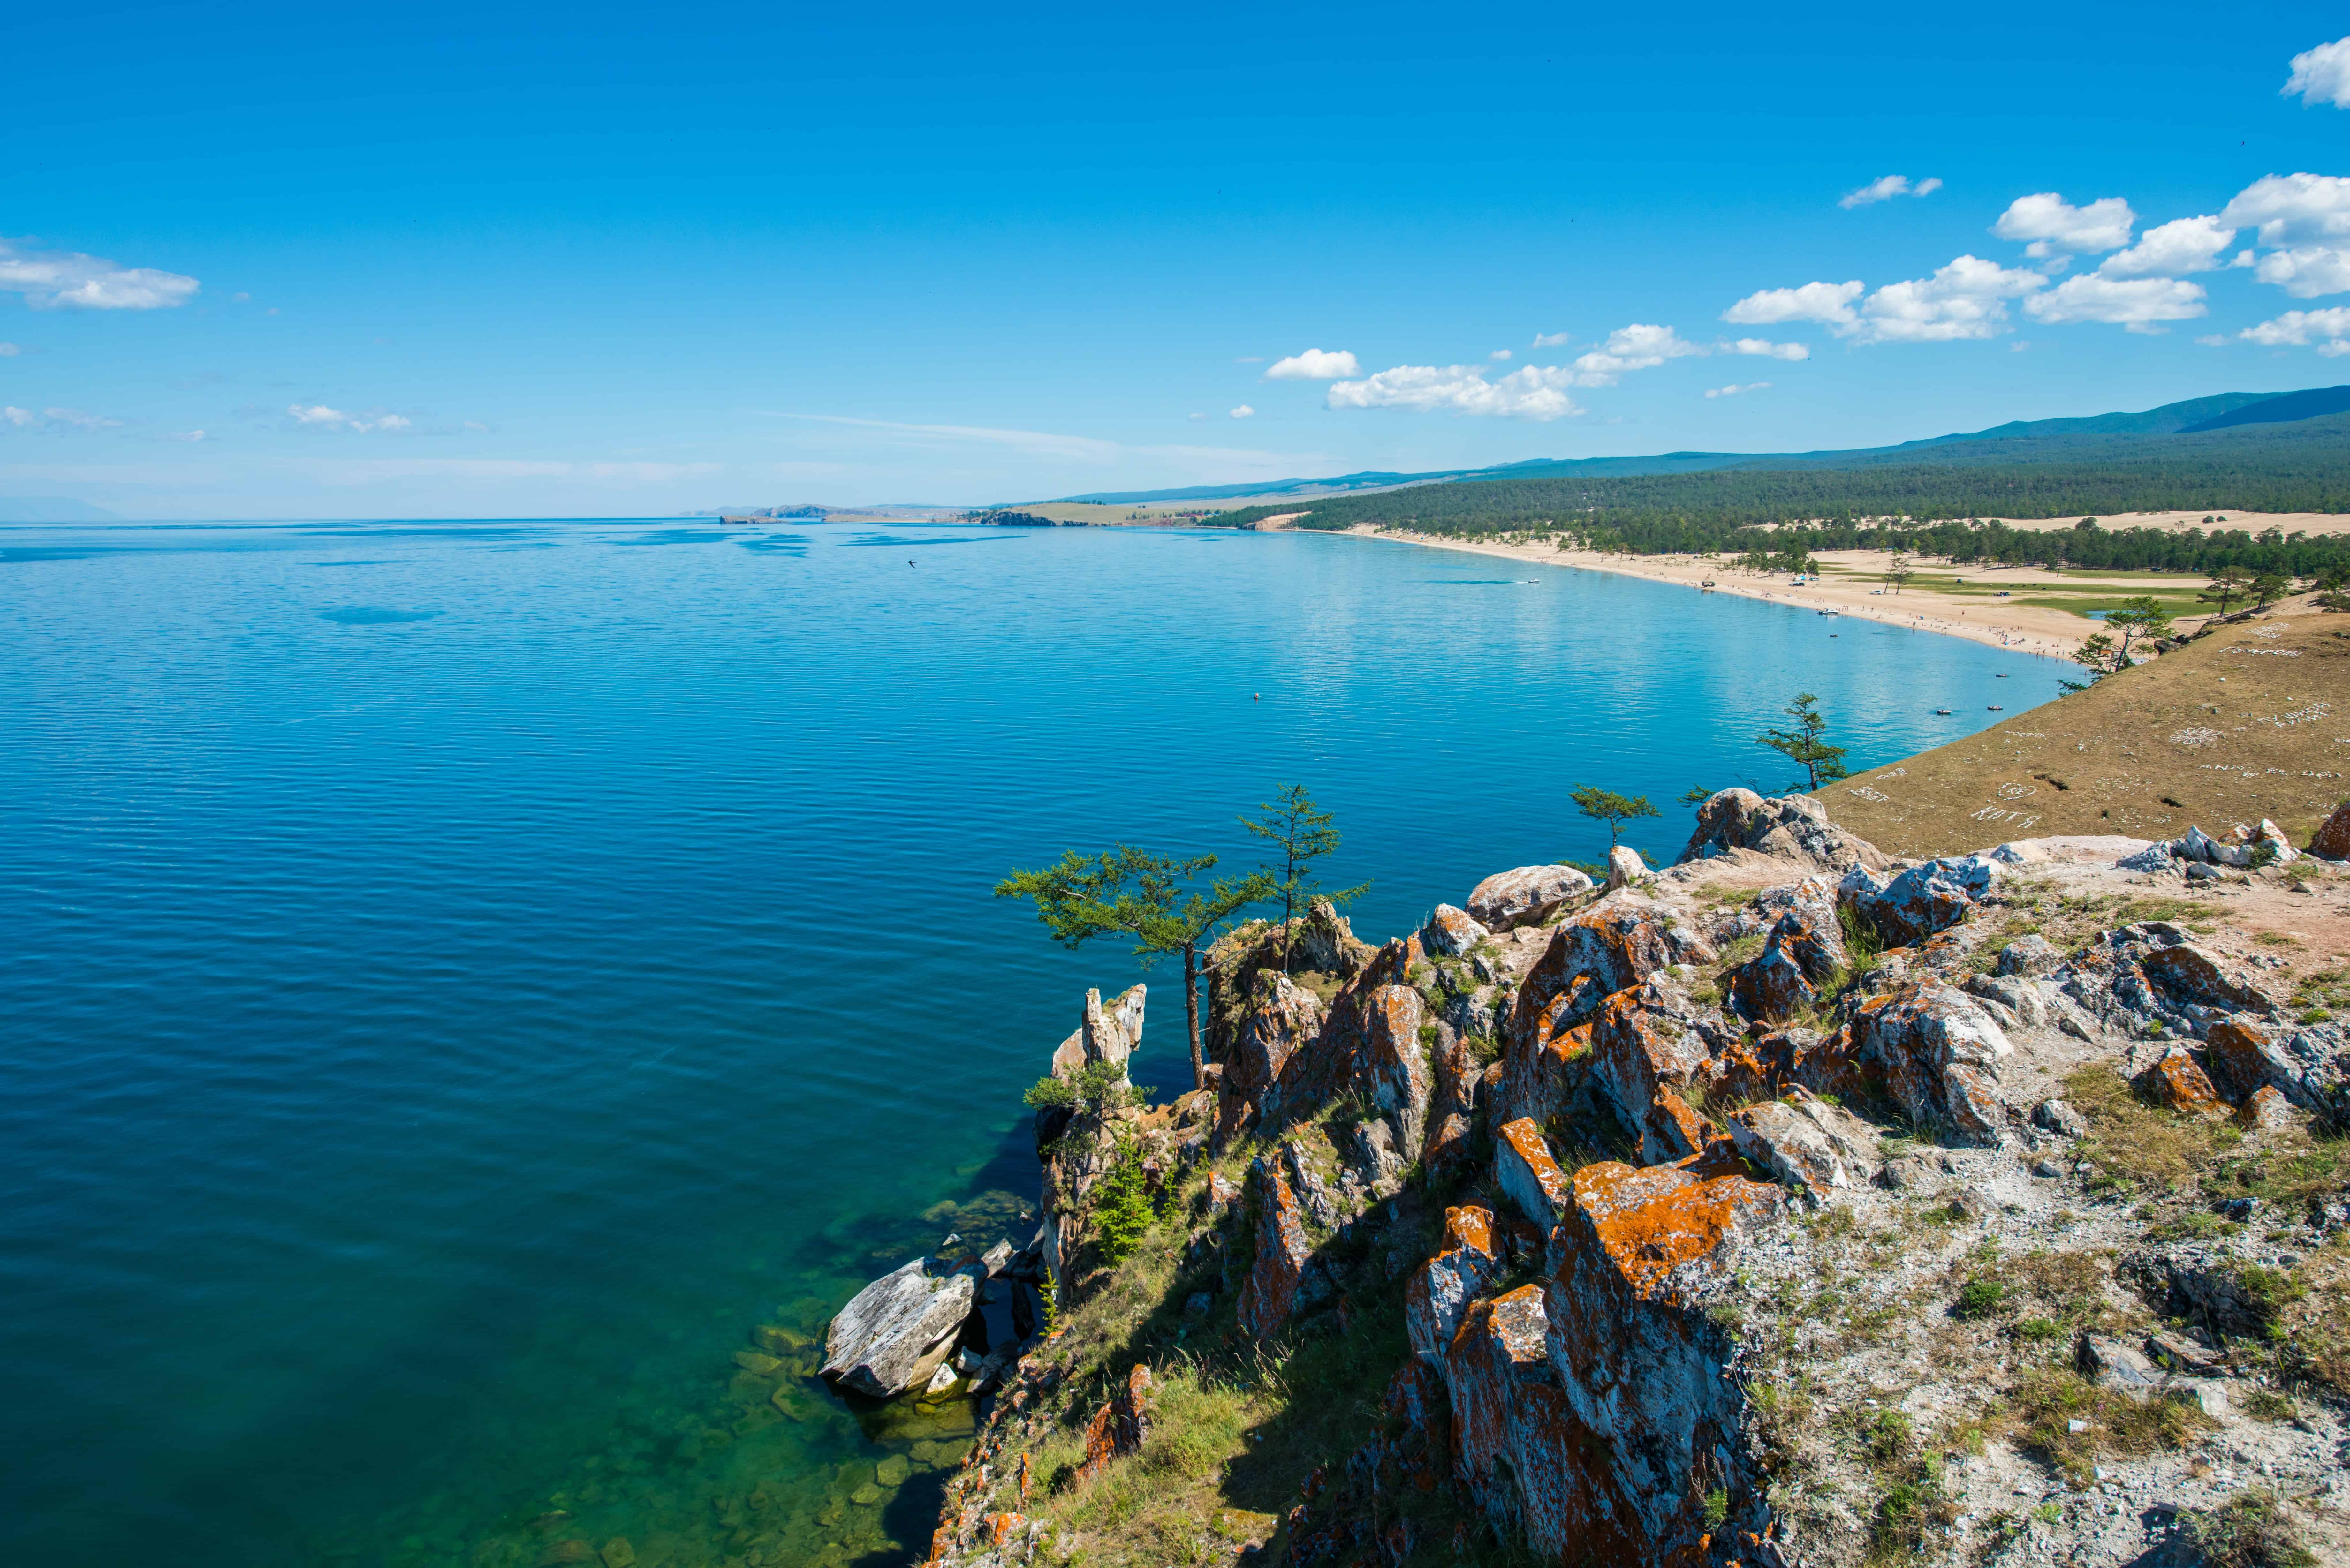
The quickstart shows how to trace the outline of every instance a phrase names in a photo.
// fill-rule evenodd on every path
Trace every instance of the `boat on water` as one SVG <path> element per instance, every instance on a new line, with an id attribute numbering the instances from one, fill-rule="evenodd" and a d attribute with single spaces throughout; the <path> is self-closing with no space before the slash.
<path id="1" fill-rule="evenodd" d="M 1987 705 L 1989 711 L 2002 711 L 2002 705 L 1994 704 Z"/>
<path id="2" fill-rule="evenodd" d="M 1937 715 L 1947 716 L 1951 714 L 1953 711 L 1948 708 L 1938 708 L 1935 711 Z"/>
<path id="3" fill-rule="evenodd" d="M 1823 607 L 1818 609 L 1816 613 L 1824 617 L 1833 617 L 1840 615 L 1840 609 L 1835 607 Z"/>

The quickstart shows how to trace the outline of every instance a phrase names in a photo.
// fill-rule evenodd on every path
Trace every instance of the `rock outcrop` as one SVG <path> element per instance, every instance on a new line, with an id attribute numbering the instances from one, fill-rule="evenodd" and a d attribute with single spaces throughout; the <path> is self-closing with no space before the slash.
<path id="1" fill-rule="evenodd" d="M 1766 799 L 1743 787 L 1719 791 L 1700 807 L 1697 827 L 1679 858 L 1683 863 L 1741 850 L 1783 861 L 1803 863 L 1819 870 L 1841 874 L 1856 867 L 1882 871 L 1890 864 L 1875 846 L 1829 822 L 1825 806 L 1809 797 L 1797 795 Z"/>
<path id="2" fill-rule="evenodd" d="M 971 1314 L 985 1268 L 970 1262 L 941 1267 L 937 1260 L 919 1257 L 863 1289 L 834 1319 L 827 1332 L 822 1376 L 835 1384 L 872 1397 L 888 1398 L 926 1385 L 947 1358 Z"/>
<path id="3" fill-rule="evenodd" d="M 1577 868 L 1561 865 L 1526 866 L 1488 877 L 1471 892 L 1466 910 L 1470 917 L 1486 928 L 1498 930 L 1523 924 L 1537 924 L 1574 898 L 1593 889 L 1592 877 Z"/>
<path id="4" fill-rule="evenodd" d="M 1347 1397 L 1367 1414 L 1359 1448 L 1307 1472 L 1241 1561 L 1355 1568 L 1469 1555 L 1488 1537 L 1538 1563 L 1838 1568 L 1940 1550 L 1932 1533 L 1885 1546 L 1897 1480 L 1921 1511 L 1966 1481 L 1904 1445 L 1929 1417 L 1956 1431 L 1958 1395 L 1928 1412 L 1893 1407 L 1980 1338 L 1985 1366 L 2007 1376 L 2059 1321 L 2086 1326 L 2046 1349 L 2106 1397 L 2184 1400 L 2215 1421 L 2232 1376 L 2190 1332 L 2144 1333 L 2112 1287 L 2216 1340 L 2274 1340 L 2282 1300 L 2253 1241 L 2148 1244 L 2123 1206 L 2091 1194 L 2115 1094 L 2170 1107 L 2163 1125 L 2251 1143 L 2349 1107 L 2350 1039 L 2331 1021 L 2301 1022 L 2272 971 L 2158 920 L 2103 931 L 2025 919 L 2015 899 L 2071 875 L 2143 888 L 2114 865 L 2148 846 L 2115 838 L 2014 842 L 1980 855 L 1898 865 L 1828 822 L 1815 801 L 1730 790 L 1710 799 L 1683 860 L 1659 873 L 1625 866 L 1604 892 L 1562 867 L 1503 872 L 1401 939 L 1373 948 L 1324 905 L 1290 927 L 1244 926 L 1209 955 L 1210 1043 L 1220 1082 L 1163 1111 L 1079 1107 L 1057 1126 L 1048 1156 L 1045 1258 L 1088 1257 L 1091 1198 L 1123 1151 L 1139 1150 L 1180 1251 L 1165 1312 L 1112 1292 L 1116 1331 L 1072 1353 L 1032 1340 L 949 1494 L 933 1562 L 965 1568 L 1035 1563 L 1051 1498 L 1029 1492 L 1025 1455 L 1082 1430 L 1083 1456 L 1059 1484 L 1078 1497 L 1128 1457 L 1149 1468 L 1150 1335 L 1180 1320 L 1161 1368 L 1228 1355 L 1253 1367 L 1327 1337 L 1363 1344 L 1366 1319 L 1408 1348 Z M 1802 1396 L 1836 1409 L 1812 1419 L 1757 1367 L 1803 1344 L 1844 1370 Z M 1076 1072 L 1140 1032 L 1095 999 L 1055 1070 Z M 1898 1312 L 1923 1317 L 1911 1361 L 1869 1363 L 1866 1341 Z M 1883 1449 L 1848 1502 L 1821 1501 L 1845 1453 Z M 2047 1249 L 2109 1215 L 2131 1240 L 2092 1254 Z M 1065 1313 L 1110 1275 L 1059 1267 Z M 1909 1247 L 1936 1251 L 1932 1264 L 1880 1283 Z M 1993 1323 L 2009 1293 L 2063 1293 Z M 1260 1451 L 1222 1460 L 1263 1493 Z M 2012 1536 L 1981 1535 L 1965 1550 L 1990 1562 Z M 1957 1552 L 1968 1515 L 1935 1515 Z M 2115 1075 L 2104 1099 L 2074 1074 Z M 1845 1246 L 1814 1277 L 1798 1264 Z"/>

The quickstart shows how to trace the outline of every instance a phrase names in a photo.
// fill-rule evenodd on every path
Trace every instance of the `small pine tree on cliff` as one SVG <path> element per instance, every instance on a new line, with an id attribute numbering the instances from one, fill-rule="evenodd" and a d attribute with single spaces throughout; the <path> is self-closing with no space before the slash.
<path id="1" fill-rule="evenodd" d="M 1605 823 L 1610 833 L 1611 849 L 1619 842 L 1621 827 L 1628 820 L 1659 817 L 1660 814 L 1646 796 L 1630 796 L 1588 785 L 1576 785 L 1570 792 L 1570 796 L 1583 815 Z"/>
<path id="2" fill-rule="evenodd" d="M 1295 920 L 1299 910 L 1319 898 L 1339 906 L 1367 891 L 1368 883 L 1344 889 L 1324 890 L 1310 876 L 1312 862 L 1335 852 L 1341 843 L 1333 815 L 1320 810 L 1303 784 L 1279 785 L 1275 801 L 1262 803 L 1263 819 L 1240 818 L 1244 828 L 1277 846 L 1278 865 L 1264 867 L 1261 873 L 1272 885 L 1266 898 L 1279 899 L 1283 907 L 1284 935 L 1283 971 L 1288 973 Z"/>
<path id="3" fill-rule="evenodd" d="M 1121 844 L 1095 856 L 1068 852 L 1058 864 L 1041 871 L 1016 871 L 995 886 L 995 896 L 1029 898 L 1055 940 L 1073 949 L 1099 935 L 1124 934 L 1136 938 L 1135 951 L 1146 968 L 1159 956 L 1180 955 L 1183 965 L 1188 1040 L 1196 1086 L 1206 1085 L 1198 1011 L 1198 952 L 1212 941 L 1219 928 L 1241 909 L 1273 897 L 1277 889 L 1262 871 L 1236 880 L 1218 879 L 1202 891 L 1189 884 L 1218 863 L 1213 854 L 1178 860 Z"/>
<path id="4" fill-rule="evenodd" d="M 2242 568 L 2230 566 L 2216 573 L 2207 587 L 2197 595 L 2199 600 L 2216 603 L 2218 607 L 2216 614 L 2224 618 L 2230 603 L 2246 597 L 2252 579 Z"/>
<path id="5" fill-rule="evenodd" d="M 1806 770 L 1807 787 L 1816 789 L 1824 783 L 1848 776 L 1843 760 L 1848 748 L 1825 743 L 1826 719 L 1817 711 L 1815 695 L 1805 691 L 1783 710 L 1794 723 L 1791 729 L 1772 729 L 1756 737 L 1756 742 L 1779 752 Z"/>

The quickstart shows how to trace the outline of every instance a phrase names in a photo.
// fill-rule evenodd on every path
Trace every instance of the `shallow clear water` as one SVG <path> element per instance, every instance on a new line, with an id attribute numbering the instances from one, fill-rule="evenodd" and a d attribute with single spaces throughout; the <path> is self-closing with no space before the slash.
<path id="1" fill-rule="evenodd" d="M 0 528 L 0 1527 L 30 1559 L 53 1564 L 535 1562 L 545 1539 L 629 1537 L 645 1563 L 918 1561 L 966 1415 L 851 1412 L 813 1383 L 739 1374 L 729 1359 L 761 1323 L 812 1331 L 862 1280 L 941 1238 L 1014 1229 L 1034 1189 L 1017 1095 L 1074 1022 L 1083 987 L 1137 978 L 1117 948 L 1066 954 L 989 887 L 1005 870 L 1115 839 L 1253 858 L 1232 818 L 1288 778 L 1309 782 L 1347 835 L 1332 881 L 1374 880 L 1356 929 L 1394 934 L 1494 868 L 1605 847 L 1565 798 L 1582 781 L 1669 800 L 1693 784 L 1784 785 L 1786 767 L 1750 741 L 1796 690 L 1814 691 L 1859 764 L 1906 754 L 2056 690 L 2052 665 L 1964 642 L 1617 577 L 1316 535 L 818 526 L 756 533 L 667 522 Z M 1179 1000 L 1160 970 L 1145 1056 L 1159 1083 L 1183 1078 Z M 1671 806 L 1629 841 L 1669 857 L 1690 819 Z M 908 1483 L 851 1502 L 893 1454 L 913 1460 Z"/>

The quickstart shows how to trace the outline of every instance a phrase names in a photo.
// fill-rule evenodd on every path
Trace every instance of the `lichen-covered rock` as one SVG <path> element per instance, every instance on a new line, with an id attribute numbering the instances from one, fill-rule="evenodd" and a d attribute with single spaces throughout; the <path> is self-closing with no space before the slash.
<path id="1" fill-rule="evenodd" d="M 2323 1060 L 2322 1047 L 2297 1054 L 2293 1046 L 2303 1044 L 2304 1031 L 2284 1032 L 2247 1018 L 2231 1017 L 2211 1023 L 2205 1039 L 2215 1084 L 2225 1096 L 2241 1105 L 2264 1086 L 2272 1088 L 2287 1099 L 2311 1110 L 2324 1110 L 2326 1101 L 2322 1074 L 2311 1074 L 2312 1059 Z"/>
<path id="2" fill-rule="evenodd" d="M 1718 792 L 1700 807 L 1697 826 L 1679 861 L 1684 863 L 1741 849 L 1787 859 L 1808 861 L 1818 868 L 1841 874 L 1857 866 L 1881 871 L 1889 864 L 1874 846 L 1829 822 L 1825 806 L 1807 796 L 1793 795 L 1766 799 L 1749 789 L 1732 788 Z"/>
<path id="3" fill-rule="evenodd" d="M 1622 992 L 1607 999 L 1594 1025 L 1590 1071 L 1592 1086 L 1607 1100 L 1636 1141 L 1642 1163 L 1663 1163 L 1695 1154 L 1706 1139 L 1705 1123 L 1688 1105 L 1685 1093 L 1713 1059 L 1715 1041 L 1677 1003 L 1685 1000 L 1651 983 Z"/>
<path id="4" fill-rule="evenodd" d="M 1429 1129 L 1420 1158 L 1431 1172 L 1449 1173 L 1468 1158 L 1472 1149 L 1478 1101 L 1484 1073 L 1461 1038 L 1447 1024 L 1439 1024 L 1430 1063 L 1434 1084 L 1429 1108 Z"/>
<path id="5" fill-rule="evenodd" d="M 2248 1129 L 2275 1130 L 2293 1125 L 2293 1102 L 2274 1086 L 2263 1085 L 2246 1097 L 2238 1112 L 2238 1122 Z"/>
<path id="6" fill-rule="evenodd" d="M 1517 1118 L 1496 1131 L 1494 1166 L 1495 1182 L 1526 1219 L 1545 1233 L 1559 1220 L 1571 1196 L 1570 1184 L 1557 1164 L 1539 1127 L 1530 1118 Z"/>
<path id="7" fill-rule="evenodd" d="M 1560 865 L 1540 865 L 1519 867 L 1490 876 L 1480 882 L 1469 897 L 1467 911 L 1471 918 L 1488 929 L 1498 930 L 1518 925 L 1538 923 L 1573 898 L 1592 889 L 1592 877 L 1575 867 Z"/>
<path id="8" fill-rule="evenodd" d="M 1393 1147 L 1407 1166 L 1422 1158 L 1435 1080 L 1428 1045 L 1421 1036 L 1425 1019 L 1423 998 L 1407 985 L 1388 984 L 1377 987 L 1365 1001 L 1361 1011 L 1365 1047 L 1363 1063 L 1368 1096 L 1393 1129 Z"/>
<path id="9" fill-rule="evenodd" d="M 1154 1383 L 1148 1366 L 1139 1364 L 1132 1367 L 1123 1386 L 1093 1417 L 1085 1435 L 1085 1456 L 1076 1470 L 1076 1480 L 1088 1480 L 1099 1475 L 1114 1459 L 1138 1452 L 1148 1438 L 1150 1425 L 1148 1401 Z"/>
<path id="10" fill-rule="evenodd" d="M 1293 942 L 1294 958 L 1301 966 L 1324 973 L 1351 978 L 1378 950 L 1353 936 L 1349 921 L 1326 899 L 1312 900 L 1306 915 L 1298 921 Z"/>
<path id="11" fill-rule="evenodd" d="M 2179 927 L 2158 921 L 2130 925 L 2100 934 L 2057 975 L 2062 994 L 2104 1028 L 2132 1035 L 2167 1033 L 2201 1036 L 2216 1022 L 2241 1012 L 2271 1019 L 2282 1015 L 2282 1002 L 2266 992 L 2251 971 L 2195 944 Z"/>
<path id="12" fill-rule="evenodd" d="M 1632 891 L 1609 893 L 1600 903 L 1555 929 L 1545 951 L 1523 980 L 1511 1016 L 1505 1044 L 1505 1078 L 1511 1089 L 1511 1116 L 1536 1114 L 1534 1106 L 1520 1099 L 1520 1085 L 1538 1083 L 1542 1076 L 1536 1058 L 1555 1040 L 1596 1013 L 1607 998 L 1673 964 L 1708 962 L 1714 955 L 1705 940 L 1669 906 Z"/>
<path id="13" fill-rule="evenodd" d="M 1278 1168 L 1261 1158 L 1253 1163 L 1251 1183 L 1255 1204 L 1256 1255 L 1236 1306 L 1243 1329 L 1257 1338 L 1266 1338 L 1281 1331 L 1299 1309 L 1317 1303 L 1327 1293 L 1327 1277 L 1315 1262 L 1302 1205 L 1285 1175 Z"/>
<path id="14" fill-rule="evenodd" d="M 1629 887 L 1646 878 L 1649 872 L 1638 854 L 1628 846 L 1617 845 L 1610 846 L 1607 857 L 1608 873 L 1607 886 L 1612 891 Z"/>
<path id="15" fill-rule="evenodd" d="M 1997 1092 L 2002 1064 L 2013 1049 L 1999 1026 L 1969 995 L 1934 978 L 1909 981 L 1864 1002 L 1835 1041 L 1798 1060 L 1796 1076 L 1815 1092 L 1843 1096 L 1881 1088 L 1915 1123 L 1943 1127 L 1966 1142 L 1993 1147 L 2002 1140 L 2004 1117 Z"/>
<path id="16" fill-rule="evenodd" d="M 1738 1152 L 1776 1179 L 1822 1205 L 1866 1182 L 1875 1173 L 1870 1152 L 1877 1138 L 1856 1117 L 1797 1089 L 1786 1100 L 1761 1103 L 1730 1114 L 1725 1127 Z"/>
<path id="17" fill-rule="evenodd" d="M 984 1268 L 977 1263 L 948 1270 L 931 1258 L 917 1258 L 866 1287 L 835 1317 L 827 1334 L 827 1358 L 820 1376 L 868 1397 L 888 1398 L 926 1383 L 950 1353 L 972 1304 Z"/>
<path id="18" fill-rule="evenodd" d="M 1276 970 L 1260 968 L 1253 976 L 1250 1007 L 1225 1063 L 1219 1092 L 1218 1133 L 1225 1139 L 1255 1121 L 1262 1096 L 1277 1083 L 1294 1054 L 1321 1034 L 1326 1012 L 1319 997 Z"/>
<path id="19" fill-rule="evenodd" d="M 1451 957 L 1465 956 L 1491 936 L 1486 928 L 1462 910 L 1448 904 L 1439 903 L 1419 934 L 1424 950 Z"/>
<path id="20" fill-rule="evenodd" d="M 2133 1086 L 2140 1096 L 2172 1109 L 2220 1119 L 2227 1117 L 2230 1108 L 2203 1068 L 2183 1046 L 2173 1044 L 2133 1078 Z"/>
<path id="21" fill-rule="evenodd" d="M 1839 896 L 1891 946 L 1912 946 L 1960 923 L 1993 886 L 2000 867 L 1983 856 L 1931 859 L 1887 878 L 1862 866 L 1848 873 L 1839 886 Z"/>
<path id="22" fill-rule="evenodd" d="M 1571 1540 L 1580 1537 L 1599 1561 L 1690 1565 L 1705 1560 L 1702 1490 L 1687 1484 L 1692 1475 L 1708 1470 L 1737 1494 L 1753 1479 L 1736 1469 L 1750 1463 L 1728 1439 L 1737 1429 L 1742 1396 L 1725 1374 L 1730 1343 L 1706 1314 L 1700 1294 L 1731 1272 L 1748 1237 L 1786 1211 L 1781 1189 L 1735 1174 L 1708 1174 L 1702 1158 L 1646 1168 L 1603 1162 L 1575 1173 L 1572 1209 L 1552 1240 L 1557 1265 L 1544 1287 L 1549 1355 L 1572 1427 L 1598 1439 L 1591 1457 L 1571 1466 L 1581 1488 L 1571 1507 Z"/>
<path id="23" fill-rule="evenodd" d="M 1406 1327 L 1411 1347 L 1418 1355 L 1439 1359 L 1451 1343 L 1470 1303 L 1483 1292 L 1501 1271 L 1502 1260 L 1492 1212 L 1481 1206 L 1448 1207 L 1440 1251 L 1416 1272 L 1406 1286 Z"/>
<path id="24" fill-rule="evenodd" d="M 2314 836 L 2309 847 L 2310 853 L 2330 860 L 2350 860 L 2350 800 L 2345 800 L 2328 817 Z"/>
<path id="25" fill-rule="evenodd" d="M 1544 1286 L 1529 1285 L 1470 1308 L 1447 1355 L 1450 1402 L 1455 1438 L 1455 1475 L 1468 1485 L 1498 1531 L 1523 1531 L 1528 1544 L 1542 1559 L 1563 1560 L 1577 1547 L 1589 1551 L 1595 1481 L 1591 1438 L 1577 1421 L 1550 1365 Z"/>

